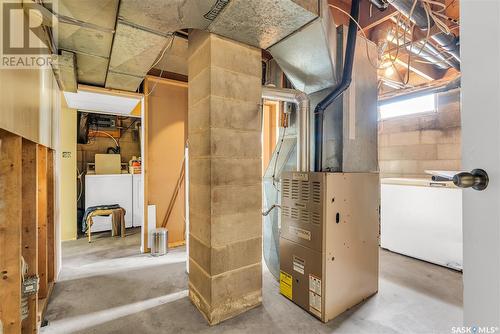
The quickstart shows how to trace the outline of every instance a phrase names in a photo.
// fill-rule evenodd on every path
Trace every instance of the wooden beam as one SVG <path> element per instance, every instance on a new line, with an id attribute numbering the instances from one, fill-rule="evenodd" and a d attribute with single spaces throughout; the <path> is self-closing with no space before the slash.
<path id="1" fill-rule="evenodd" d="M 37 275 L 38 269 L 38 230 L 37 201 L 38 197 L 37 186 L 37 161 L 38 151 L 37 144 L 23 138 L 22 143 L 22 255 L 28 267 L 28 276 L 32 276 Z M 30 333 L 37 334 L 37 294 L 28 297 L 28 317 L 22 323 L 22 333 L 26 334 Z"/>
<path id="2" fill-rule="evenodd" d="M 48 293 L 48 259 L 47 236 L 47 148 L 39 144 L 38 149 L 38 183 L 37 187 L 38 191 L 38 264 L 38 270 L 40 282 L 39 289 L 39 298 L 46 298 Z"/>
<path id="3" fill-rule="evenodd" d="M 188 80 L 188 76 L 186 75 L 176 73 L 165 71 L 161 71 L 160 69 L 154 68 L 148 72 L 148 76 L 152 76 L 164 78 L 179 81 L 186 82 L 186 84 Z"/>
<path id="4" fill-rule="evenodd" d="M 3 329 L 2 334 L 17 334 L 21 332 L 21 318 L 20 314 L 21 300 L 21 264 L 22 200 L 22 137 L 0 129 L 0 276 L 0 319 Z"/>
<path id="5" fill-rule="evenodd" d="M 415 59 L 422 60 L 422 59 L 412 54 L 410 62 L 410 70 L 414 72 L 427 80 L 434 80 L 441 79 L 446 71 L 438 69 L 435 65 L 414 61 Z M 400 52 L 396 61 L 397 64 L 406 68 L 408 63 L 409 57 L 407 51 L 400 50 Z"/>
<path id="6" fill-rule="evenodd" d="M 360 5 L 359 19 L 359 23 L 362 28 L 366 32 L 372 28 L 386 21 L 395 16 L 399 13 L 393 6 L 389 6 L 385 11 L 379 11 L 376 7 L 372 7 L 370 16 L 370 5 L 369 1 L 362 1 Z"/>
<path id="7" fill-rule="evenodd" d="M 55 201 L 54 158 L 54 150 L 48 148 L 47 159 L 47 242 L 48 264 L 48 269 L 47 278 L 49 283 L 54 282 L 55 278 L 55 226 L 54 211 Z"/>

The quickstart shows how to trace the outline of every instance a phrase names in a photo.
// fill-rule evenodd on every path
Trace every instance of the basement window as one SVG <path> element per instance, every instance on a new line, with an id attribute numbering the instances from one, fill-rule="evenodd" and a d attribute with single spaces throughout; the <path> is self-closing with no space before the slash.
<path id="1" fill-rule="evenodd" d="M 384 104 L 379 105 L 380 120 L 396 117 L 405 116 L 422 113 L 435 112 L 437 111 L 436 104 L 436 98 L 435 94 L 429 94 L 423 96 L 417 97 L 395 102 Z"/>

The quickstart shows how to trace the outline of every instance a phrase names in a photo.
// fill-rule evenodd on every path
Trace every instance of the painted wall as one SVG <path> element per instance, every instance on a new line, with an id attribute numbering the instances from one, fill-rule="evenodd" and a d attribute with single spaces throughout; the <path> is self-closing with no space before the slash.
<path id="1" fill-rule="evenodd" d="M 6 130 L 19 135 L 34 142 L 38 143 L 51 148 L 55 148 L 56 138 L 52 135 L 55 133 L 54 124 L 54 117 L 59 107 L 57 103 L 59 90 L 53 74 L 51 70 L 25 69 L 2 69 L 0 72 L 0 127 Z"/>
<path id="2" fill-rule="evenodd" d="M 461 139 L 460 90 L 456 89 L 450 92 L 442 93 L 437 96 L 437 112 L 385 119 L 379 122 L 379 165 L 381 177 L 428 177 L 424 170 L 461 170 Z"/>
<path id="3" fill-rule="evenodd" d="M 184 151 L 187 134 L 186 129 L 187 125 L 188 95 L 187 84 L 169 80 L 147 78 L 147 89 L 155 87 L 148 97 L 146 113 L 147 113 L 147 141 L 146 146 L 147 150 L 146 177 L 146 198 L 149 205 L 156 205 L 156 217 L 157 227 L 161 226 L 165 218 L 170 202 L 178 181 L 184 157 Z M 185 240 L 185 204 L 185 197 L 184 184 L 183 182 L 173 207 L 171 215 L 167 225 L 169 232 L 169 244 L 179 244 Z"/>
<path id="4" fill-rule="evenodd" d="M 77 239 L 77 226 L 76 222 L 77 216 L 77 181 L 76 177 L 77 157 L 77 141 L 76 137 L 77 123 L 77 110 L 68 108 L 62 95 L 61 99 L 60 130 L 59 149 L 57 153 L 60 164 L 60 205 L 61 241 Z"/>

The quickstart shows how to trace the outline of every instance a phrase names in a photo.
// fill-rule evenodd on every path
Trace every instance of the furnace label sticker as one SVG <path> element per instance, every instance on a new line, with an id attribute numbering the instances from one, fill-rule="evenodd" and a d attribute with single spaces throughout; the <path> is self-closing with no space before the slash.
<path id="1" fill-rule="evenodd" d="M 309 291 L 309 308 L 310 312 L 321 318 L 321 296 L 314 293 L 315 292 Z"/>
<path id="2" fill-rule="evenodd" d="M 299 238 L 301 238 L 310 241 L 311 239 L 311 232 L 307 230 L 300 228 L 292 226 L 290 226 L 289 229 L 290 234 L 291 234 Z"/>
<path id="3" fill-rule="evenodd" d="M 280 272 L 280 293 L 289 299 L 292 300 L 292 288 L 293 280 L 292 276 L 285 272 L 281 271 Z"/>
<path id="4" fill-rule="evenodd" d="M 309 308 L 310 312 L 314 314 L 321 319 L 322 306 L 321 287 L 321 279 L 313 275 L 309 275 Z"/>
<path id="5" fill-rule="evenodd" d="M 305 260 L 295 256 L 293 256 L 293 270 L 303 275 L 304 274 L 305 264 Z"/>
<path id="6" fill-rule="evenodd" d="M 313 275 L 309 275 L 309 290 L 320 296 L 322 295 L 321 288 L 321 279 L 316 277 Z"/>

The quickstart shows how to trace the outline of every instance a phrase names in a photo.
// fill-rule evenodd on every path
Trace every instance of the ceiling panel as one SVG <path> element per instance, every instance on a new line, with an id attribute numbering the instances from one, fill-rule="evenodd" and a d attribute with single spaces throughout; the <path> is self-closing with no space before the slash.
<path id="1" fill-rule="evenodd" d="M 113 34 L 109 32 L 105 32 L 97 30 L 66 23 L 59 22 L 58 27 L 58 39 L 59 43 L 58 48 L 66 50 L 80 52 L 102 57 L 109 57 L 113 36 Z"/>
<path id="2" fill-rule="evenodd" d="M 104 86 L 105 82 L 108 63 L 108 59 L 106 58 L 96 57 L 83 54 L 76 54 L 77 64 L 77 68 L 78 80 L 80 83 L 92 85 L 97 86 Z"/>
<path id="3" fill-rule="evenodd" d="M 209 25 L 209 31 L 244 43 L 250 45 L 266 49 L 277 42 L 299 29 L 317 17 L 318 0 L 303 0 L 299 1 L 283 0 L 231 0 L 222 13 Z M 315 4 L 316 11 L 312 12 L 303 7 L 303 6 L 311 3 Z"/>
<path id="4" fill-rule="evenodd" d="M 171 38 L 158 35 L 124 24 L 119 21 L 117 25 L 111 58 L 109 67 L 112 72 L 125 73 L 137 76 L 145 76 L 167 43 Z"/>
<path id="5" fill-rule="evenodd" d="M 119 0 L 59 0 L 56 4 L 54 10 L 57 14 L 84 22 L 89 22 L 93 24 L 110 30 L 114 29 L 118 7 Z"/>
<path id="6" fill-rule="evenodd" d="M 120 19 L 164 34 L 186 28 L 191 28 L 204 29 L 212 22 L 202 16 L 210 10 L 217 0 L 170 0 L 166 1 L 152 0 L 122 0 L 120 5 L 119 14 Z"/>
<path id="7" fill-rule="evenodd" d="M 184 75 L 188 76 L 188 40 L 184 38 L 180 37 L 175 37 L 174 42 L 170 50 L 168 50 L 162 60 L 154 67 L 156 68 L 165 71 Z"/>
<path id="8" fill-rule="evenodd" d="M 135 92 L 145 77 L 141 77 L 131 76 L 126 74 L 120 73 L 116 73 L 109 71 L 107 75 L 106 84 L 105 88 L 110 88 L 122 90 Z"/>

